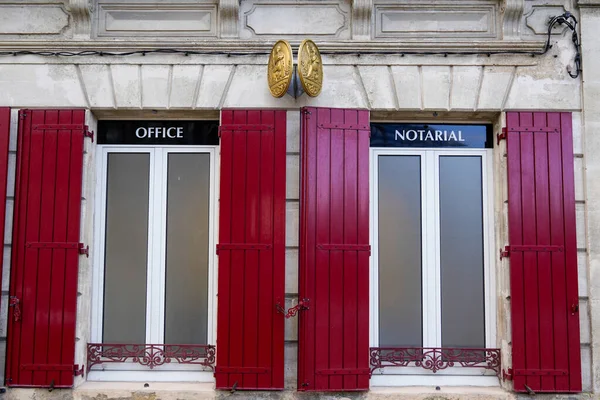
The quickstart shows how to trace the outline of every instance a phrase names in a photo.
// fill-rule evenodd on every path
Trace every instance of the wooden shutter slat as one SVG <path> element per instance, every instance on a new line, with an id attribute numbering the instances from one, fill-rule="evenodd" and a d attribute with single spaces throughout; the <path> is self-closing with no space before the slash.
<path id="1" fill-rule="evenodd" d="M 285 219 L 280 214 L 285 214 L 285 111 L 237 110 L 223 110 L 222 115 L 222 126 L 236 129 L 221 129 L 221 184 L 219 248 L 219 300 L 218 309 L 216 385 L 218 389 L 228 389 L 234 386 L 238 389 L 283 389 L 284 335 L 283 316 L 276 313 L 276 301 L 284 301 Z"/>
<path id="2" fill-rule="evenodd" d="M 368 376 L 360 372 L 368 369 L 368 294 L 369 236 L 368 131 L 368 111 L 320 108 L 303 109 L 302 125 L 301 164 L 302 176 L 301 193 L 300 296 L 311 301 L 310 311 L 300 315 L 298 390 L 321 391 L 351 391 L 368 390 Z"/>
<path id="3" fill-rule="evenodd" d="M 581 390 L 581 375 L 578 315 L 569 311 L 571 303 L 577 304 L 577 258 L 576 251 L 574 180 L 571 117 L 570 113 L 518 112 L 508 112 L 507 117 L 507 152 L 509 195 L 509 240 L 512 252 L 510 258 L 513 370 L 520 372 L 514 374 L 514 389 L 519 392 L 577 392 Z M 541 373 L 540 371 L 567 371 L 568 373 Z"/>
<path id="4" fill-rule="evenodd" d="M 64 251 L 74 247 L 79 249 L 81 202 L 83 170 L 84 110 L 22 110 L 20 115 L 14 225 L 11 276 L 15 277 L 9 293 L 19 299 L 22 315 L 21 321 L 15 321 L 9 314 L 9 328 L 7 350 L 7 382 L 10 386 L 61 387 L 71 387 L 73 383 L 77 286 L 79 251 Z M 72 366 L 69 368 L 23 368 L 28 365 L 51 365 Z M 43 125 L 54 129 L 34 130 L 31 125 Z"/>

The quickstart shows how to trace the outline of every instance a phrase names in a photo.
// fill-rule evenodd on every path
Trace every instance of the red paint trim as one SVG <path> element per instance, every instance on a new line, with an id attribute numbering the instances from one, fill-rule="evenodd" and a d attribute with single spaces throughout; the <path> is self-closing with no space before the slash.
<path id="1" fill-rule="evenodd" d="M 267 110 L 222 110 L 221 124 L 228 129 L 221 129 L 221 169 L 220 194 L 218 306 L 216 388 L 220 389 L 257 390 L 261 389 L 278 390 L 284 388 L 284 317 L 277 313 L 276 304 L 283 302 L 285 278 L 285 236 L 286 112 Z"/>
<path id="2" fill-rule="evenodd" d="M 369 388 L 369 375 L 360 372 L 369 370 L 369 309 L 369 140 L 369 112 L 360 110 L 317 108 L 302 109 L 300 223 L 300 297 L 310 300 L 310 309 L 300 314 L 298 376 L 298 389 L 305 391 L 363 391 Z M 323 371 L 345 371 L 338 374 L 324 374 Z"/>
<path id="3" fill-rule="evenodd" d="M 509 112 L 507 118 L 508 211 L 509 217 L 509 242 L 512 248 L 559 248 L 565 251 L 515 251 L 510 253 L 510 261 L 513 371 L 521 371 L 514 375 L 514 389 L 518 392 L 581 392 L 581 368 L 578 312 L 571 312 L 572 305 L 578 305 L 578 289 L 573 152 L 571 118 L 571 113 Z M 568 374 L 541 374 L 535 371 L 568 371 Z"/>
<path id="4" fill-rule="evenodd" d="M 83 169 L 84 110 L 21 110 L 19 128 L 12 255 L 10 295 L 19 299 L 22 317 L 17 321 L 14 317 L 15 310 L 9 310 L 7 353 L 7 385 L 23 387 L 70 387 L 73 383 L 73 371 L 23 370 L 22 365 L 74 365 L 78 269 L 79 251 L 55 246 L 49 247 L 27 247 L 27 243 L 79 243 Z M 62 124 L 55 129 L 34 130 L 31 125 L 51 125 Z"/>

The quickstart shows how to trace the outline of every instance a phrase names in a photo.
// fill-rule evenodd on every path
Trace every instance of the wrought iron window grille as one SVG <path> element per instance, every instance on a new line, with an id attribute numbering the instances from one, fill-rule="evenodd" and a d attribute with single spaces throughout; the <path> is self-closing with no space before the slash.
<path id="1" fill-rule="evenodd" d="M 89 343 L 87 347 L 87 371 L 89 372 L 93 366 L 108 363 L 122 363 L 131 362 L 146 366 L 150 369 L 166 364 L 189 364 L 201 366 L 214 371 L 216 356 L 215 345 L 192 345 L 160 344 L 113 344 Z"/>
<path id="2" fill-rule="evenodd" d="M 370 364 L 371 376 L 376 370 L 388 367 L 420 367 L 426 370 L 430 370 L 434 373 L 452 367 L 459 366 L 465 368 L 480 368 L 492 370 L 498 375 L 500 374 L 501 364 L 501 354 L 500 349 L 468 348 L 429 348 L 407 347 L 379 347 L 370 349 Z"/>

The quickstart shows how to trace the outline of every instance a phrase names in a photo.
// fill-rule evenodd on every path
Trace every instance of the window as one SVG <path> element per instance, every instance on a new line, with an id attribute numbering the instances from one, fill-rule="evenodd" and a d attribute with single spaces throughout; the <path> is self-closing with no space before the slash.
<path id="1" fill-rule="evenodd" d="M 372 221 L 371 234 L 373 246 L 371 288 L 371 340 L 373 348 L 402 349 L 405 365 L 398 361 L 390 368 L 375 371 L 373 385 L 392 384 L 472 384 L 471 375 L 492 375 L 487 384 L 498 384 L 494 371 L 476 368 L 445 368 L 454 355 L 440 349 L 479 349 L 495 347 L 495 325 L 494 282 L 490 255 L 493 233 L 491 210 L 491 149 L 429 149 L 381 148 L 372 150 L 372 186 L 371 195 Z M 471 357 L 481 357 L 484 361 L 487 353 L 471 351 Z M 425 364 L 437 356 L 438 368 Z"/>
<path id="2" fill-rule="evenodd" d="M 214 344 L 213 289 L 215 190 L 215 156 L 213 146 L 99 146 L 98 158 L 97 236 L 96 247 L 102 250 L 95 253 L 92 342 L 104 344 L 133 345 L 187 345 L 180 355 L 187 351 L 185 361 L 164 360 L 166 352 L 171 351 L 176 347 L 160 346 L 138 350 L 150 358 L 158 358 L 153 366 L 134 357 L 115 364 L 108 362 L 96 366 L 90 371 L 91 379 L 112 380 L 131 380 L 147 378 L 148 371 L 159 371 L 152 374 L 152 380 L 207 380 L 212 375 L 207 367 L 194 362 L 193 351 L 199 351 L 194 345 Z M 122 356 L 132 349 L 118 346 L 109 351 Z"/>

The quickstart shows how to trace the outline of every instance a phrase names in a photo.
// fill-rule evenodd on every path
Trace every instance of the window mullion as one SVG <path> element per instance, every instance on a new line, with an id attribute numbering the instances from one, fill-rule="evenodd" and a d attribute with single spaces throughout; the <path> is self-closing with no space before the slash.
<path id="1" fill-rule="evenodd" d="M 431 152 L 425 151 L 422 154 L 422 202 L 423 236 L 422 250 L 423 258 L 422 264 L 423 272 L 423 337 L 423 347 L 437 347 L 438 327 L 438 306 L 437 302 L 438 294 L 438 279 L 436 273 L 436 265 L 437 259 L 434 246 L 436 230 L 434 214 L 434 167 L 433 156 Z"/>
<path id="2" fill-rule="evenodd" d="M 157 237 L 160 236 L 162 222 L 160 217 L 161 213 L 160 195 L 160 191 L 162 187 L 162 156 L 160 148 L 151 150 L 150 184 L 149 193 L 150 201 L 148 226 L 149 230 L 148 239 L 149 241 L 147 269 L 146 325 L 146 343 L 161 343 L 160 325 L 161 325 L 159 310 L 160 308 L 160 299 L 159 295 L 161 282 L 158 269 L 161 255 L 161 250 Z"/>
<path id="3" fill-rule="evenodd" d="M 431 200 L 431 208 L 430 210 L 432 218 L 433 240 L 430 242 L 431 248 L 430 252 L 434 255 L 433 261 L 430 266 L 435 282 L 435 287 L 434 298 L 432 298 L 432 308 L 435 309 L 435 341 L 432 347 L 442 347 L 442 334 L 441 329 L 442 323 L 441 288 L 441 261 L 440 250 L 441 246 L 440 219 L 440 206 L 439 179 L 440 175 L 439 166 L 439 152 L 429 152 L 431 168 L 431 174 L 429 174 L 431 181 L 430 193 L 432 193 Z"/>

